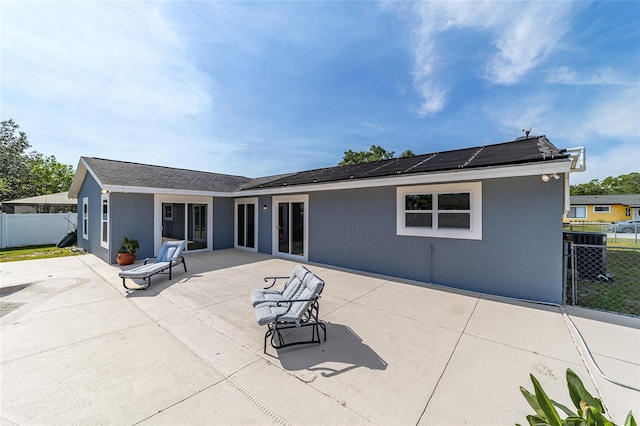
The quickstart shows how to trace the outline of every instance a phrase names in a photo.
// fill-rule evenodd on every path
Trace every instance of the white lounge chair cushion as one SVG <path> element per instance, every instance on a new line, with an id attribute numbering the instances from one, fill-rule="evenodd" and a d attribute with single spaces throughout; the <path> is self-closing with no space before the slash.
<path id="1" fill-rule="evenodd" d="M 299 292 L 303 279 L 310 274 L 309 270 L 298 264 L 294 269 L 291 276 L 289 278 L 282 291 L 278 291 L 273 289 L 259 289 L 251 291 L 251 301 L 253 306 L 264 301 L 273 301 L 294 299 L 297 292 Z"/>
<path id="2" fill-rule="evenodd" d="M 299 323 L 302 317 L 309 307 L 318 296 L 322 290 L 324 283 L 321 279 L 309 272 L 305 277 L 300 287 L 292 299 L 282 299 L 287 300 L 311 299 L 300 302 L 292 302 L 293 306 L 289 309 L 290 303 L 282 302 L 281 306 L 277 306 L 277 302 L 273 301 L 257 304 L 254 309 L 256 320 L 259 325 L 266 325 L 278 321 L 284 322 Z"/>
<path id="3" fill-rule="evenodd" d="M 162 246 L 158 255 L 154 262 L 139 266 L 130 270 L 122 271 L 118 274 L 122 278 L 146 278 L 169 267 L 171 262 L 177 260 L 182 255 L 186 242 L 184 241 L 165 241 Z"/>
<path id="4" fill-rule="evenodd" d="M 161 270 L 169 267 L 169 262 L 155 262 L 146 265 L 142 265 L 138 267 L 128 270 L 119 272 L 119 276 L 123 278 L 145 278 Z"/>

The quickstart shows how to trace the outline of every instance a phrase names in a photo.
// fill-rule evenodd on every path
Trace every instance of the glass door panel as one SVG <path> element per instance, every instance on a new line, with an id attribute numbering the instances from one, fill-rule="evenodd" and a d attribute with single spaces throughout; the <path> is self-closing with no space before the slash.
<path id="1" fill-rule="evenodd" d="M 185 240 L 185 208 L 184 204 L 176 203 L 163 203 L 162 206 L 163 215 L 162 226 L 162 238 L 163 242 L 169 240 Z M 171 215 L 167 213 L 171 211 Z"/>
<path id="2" fill-rule="evenodd" d="M 291 251 L 290 253 L 295 255 L 304 256 L 304 203 L 293 202 L 295 203 L 291 203 Z"/>
<path id="3" fill-rule="evenodd" d="M 245 221 L 245 204 L 237 204 L 237 223 L 236 242 L 237 246 L 245 247 L 245 234 L 246 230 Z"/>
<path id="4" fill-rule="evenodd" d="M 289 215 L 289 209 L 290 203 L 278 203 L 278 251 L 281 253 L 289 253 L 290 242 Z"/>
<path id="5" fill-rule="evenodd" d="M 207 208 L 206 204 L 188 204 L 188 215 L 189 219 L 188 228 L 188 237 L 187 250 L 195 250 L 207 248 L 207 228 L 206 224 L 207 220 Z"/>
<path id="6" fill-rule="evenodd" d="M 246 219 L 247 227 L 246 225 L 247 230 L 246 235 L 246 247 L 251 248 L 255 248 L 255 204 L 246 204 Z"/>

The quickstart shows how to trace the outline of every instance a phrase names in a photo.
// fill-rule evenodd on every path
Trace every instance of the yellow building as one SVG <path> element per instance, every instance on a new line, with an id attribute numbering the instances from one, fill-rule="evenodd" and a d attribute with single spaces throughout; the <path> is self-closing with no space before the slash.
<path id="1" fill-rule="evenodd" d="M 570 211 L 563 216 L 563 222 L 574 222 L 609 223 L 630 220 L 640 220 L 640 194 L 630 194 L 626 195 L 583 195 L 570 197 Z"/>

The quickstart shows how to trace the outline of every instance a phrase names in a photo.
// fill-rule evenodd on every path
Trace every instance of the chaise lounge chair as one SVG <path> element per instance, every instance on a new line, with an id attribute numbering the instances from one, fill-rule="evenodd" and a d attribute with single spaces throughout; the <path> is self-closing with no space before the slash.
<path id="1" fill-rule="evenodd" d="M 145 259 L 144 265 L 128 270 L 119 272 L 119 276 L 122 278 L 124 288 L 130 290 L 145 290 L 151 285 L 151 276 L 162 273 L 169 274 L 169 280 L 172 280 L 172 267 L 181 263 L 183 264 L 185 272 L 187 272 L 185 260 L 182 254 L 186 244 L 186 241 L 165 241 L 162 246 L 156 260 L 152 263 L 148 263 L 150 258 Z M 139 279 L 148 280 L 147 284 L 137 288 L 133 288 L 127 287 L 125 281 L 127 278 L 132 279 Z"/>
<path id="2" fill-rule="evenodd" d="M 277 292 L 273 290 L 264 292 L 270 288 L 253 291 L 251 297 L 255 312 L 255 318 L 259 325 L 267 325 L 268 329 L 265 334 L 263 351 L 266 355 L 267 341 L 270 337 L 272 347 L 278 349 L 294 345 L 312 343 L 321 343 L 320 334 L 321 328 L 326 342 L 326 325 L 319 318 L 319 299 L 325 282 L 302 266 L 296 266 L 283 291 Z M 290 342 L 286 343 L 281 331 L 301 327 L 312 327 L 312 333 L 311 340 Z M 264 280 L 274 279 L 274 283 L 279 278 L 286 277 L 271 277 Z"/>

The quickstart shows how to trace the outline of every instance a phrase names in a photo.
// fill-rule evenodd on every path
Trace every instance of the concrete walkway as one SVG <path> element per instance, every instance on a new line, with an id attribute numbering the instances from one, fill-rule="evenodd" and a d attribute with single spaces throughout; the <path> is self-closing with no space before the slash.
<path id="1" fill-rule="evenodd" d="M 629 409 L 640 418 L 640 393 L 610 383 L 595 374 L 593 383 L 559 308 L 513 301 L 333 269 L 323 265 L 307 265 L 327 283 L 320 304 L 320 315 L 327 323 L 327 343 L 261 352 L 265 328 L 257 326 L 249 299 L 251 289 L 263 287 L 263 276 L 290 275 L 294 262 L 233 249 L 187 255 L 187 274 L 179 268 L 171 282 L 166 275 L 156 278 L 150 290 L 128 293 L 122 287 L 117 266 L 108 265 L 92 255 L 0 264 L 2 316 L 0 323 L 1 424 L 211 425 L 232 424 L 346 425 L 357 424 L 398 425 L 486 425 L 526 423 L 525 416 L 533 412 L 520 393 L 519 385 L 532 390 L 529 374 L 534 374 L 552 398 L 571 407 L 564 376 L 567 368 L 575 370 L 592 393 L 600 393 L 615 422 L 623 423 Z M 640 389 L 640 320 L 573 309 L 570 313 L 605 374 Z"/>

